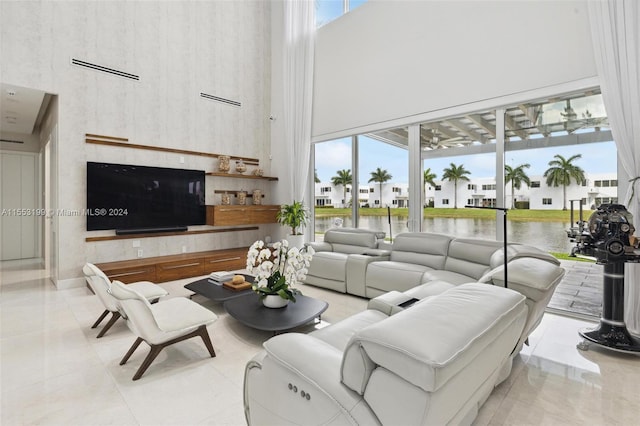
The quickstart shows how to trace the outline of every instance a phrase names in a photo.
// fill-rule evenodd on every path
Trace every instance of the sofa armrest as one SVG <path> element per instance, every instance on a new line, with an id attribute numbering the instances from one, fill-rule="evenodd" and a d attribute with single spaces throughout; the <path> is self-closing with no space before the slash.
<path id="1" fill-rule="evenodd" d="M 329 252 L 333 251 L 333 248 L 331 244 L 326 242 L 308 242 L 310 243 L 305 243 L 305 246 L 311 247 L 317 252 Z"/>
<path id="2" fill-rule="evenodd" d="M 391 250 L 381 249 L 366 249 L 362 254 L 369 256 L 390 256 L 391 252 Z M 389 259 L 384 259 L 387 260 Z"/>
<path id="3" fill-rule="evenodd" d="M 553 291 L 564 275 L 565 271 L 564 269 L 548 261 L 537 258 L 522 257 L 511 261 L 507 263 L 508 283 L 508 287 L 519 292 L 528 298 L 536 302 L 543 300 Z M 486 282 L 490 282 L 499 287 L 504 287 L 504 266 L 500 265 L 489 272 L 480 280 Z"/>
<path id="4" fill-rule="evenodd" d="M 377 255 L 371 254 L 352 254 L 348 256 L 346 267 L 346 289 L 347 293 L 359 296 L 366 297 L 366 288 L 365 284 L 366 280 L 366 271 L 369 264 L 378 261 L 388 261 L 390 258 L 389 252 L 385 250 L 380 250 L 368 249 L 373 252 L 380 252 L 382 253 Z"/>
<path id="5" fill-rule="evenodd" d="M 342 384 L 340 380 L 343 352 L 326 342 L 310 335 L 298 333 L 286 333 L 272 338 L 263 344 L 269 357 L 301 379 L 316 387 L 315 392 L 319 391 L 328 395 L 348 411 L 354 408 L 362 399 L 357 394 Z"/>

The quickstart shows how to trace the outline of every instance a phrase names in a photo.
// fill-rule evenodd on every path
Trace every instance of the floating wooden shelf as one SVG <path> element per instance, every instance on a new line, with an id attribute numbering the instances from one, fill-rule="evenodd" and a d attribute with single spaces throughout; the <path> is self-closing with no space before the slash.
<path id="1" fill-rule="evenodd" d="M 85 134 L 85 142 L 87 143 L 128 148 L 148 150 L 165 152 L 207 157 L 218 158 L 219 156 L 225 154 L 219 154 L 196 151 L 180 149 L 144 145 L 129 143 L 127 138 L 123 138 L 99 135 L 91 134 Z M 246 157 L 230 156 L 230 160 L 241 160 L 245 163 L 251 165 L 259 165 L 259 159 Z"/>
<path id="2" fill-rule="evenodd" d="M 141 233 L 139 234 L 119 235 L 92 237 L 85 238 L 85 242 L 111 241 L 113 240 L 134 239 L 147 238 L 182 235 L 191 235 L 213 233 L 231 232 L 244 231 L 257 230 L 260 228 L 256 226 L 249 226 L 251 227 L 234 228 L 212 229 L 198 230 L 178 232 Z"/>
<path id="3" fill-rule="evenodd" d="M 273 181 L 278 181 L 278 177 L 262 176 L 258 176 L 250 174 L 229 173 L 219 172 L 207 172 L 206 175 L 208 176 L 223 177 L 227 178 L 248 179 L 255 179 Z"/>

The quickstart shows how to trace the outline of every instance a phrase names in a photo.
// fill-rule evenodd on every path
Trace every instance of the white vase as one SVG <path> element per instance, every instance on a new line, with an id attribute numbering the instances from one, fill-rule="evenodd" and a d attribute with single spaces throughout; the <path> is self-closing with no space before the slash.
<path id="1" fill-rule="evenodd" d="M 283 298 L 278 295 L 266 295 L 262 300 L 264 306 L 268 308 L 280 308 L 284 307 L 288 304 L 289 300 Z"/>
<path id="2" fill-rule="evenodd" d="M 286 239 L 289 243 L 289 247 L 296 247 L 301 250 L 304 246 L 305 241 L 305 237 L 303 234 L 295 235 L 289 234 Z"/>

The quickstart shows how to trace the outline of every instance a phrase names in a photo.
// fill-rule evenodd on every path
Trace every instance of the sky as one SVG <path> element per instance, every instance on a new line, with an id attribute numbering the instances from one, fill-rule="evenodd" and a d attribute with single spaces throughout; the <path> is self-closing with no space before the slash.
<path id="1" fill-rule="evenodd" d="M 577 145 L 513 151 L 507 151 L 505 155 L 505 163 L 513 167 L 528 163 L 531 167 L 525 170 L 529 176 L 542 175 L 549 167 L 548 163 L 553 159 L 554 155 L 559 154 L 566 158 L 580 153 L 582 157 L 573 163 L 579 166 L 587 173 L 617 173 L 617 151 L 614 142 L 602 142 Z M 393 176 L 389 182 L 408 183 L 408 151 L 365 137 L 360 137 L 360 147 L 359 182 L 365 184 L 370 179 L 372 171 L 379 167 Z M 315 144 L 316 171 L 321 182 L 330 182 L 331 178 L 337 175 L 338 170 L 351 169 L 351 138 L 345 138 L 334 141 Z M 441 180 L 444 167 L 449 167 L 451 162 L 457 165 L 463 164 L 465 168 L 471 172 L 470 178 L 495 177 L 495 153 L 483 154 L 424 160 L 424 168 L 429 167 L 437 176 L 436 180 Z"/>

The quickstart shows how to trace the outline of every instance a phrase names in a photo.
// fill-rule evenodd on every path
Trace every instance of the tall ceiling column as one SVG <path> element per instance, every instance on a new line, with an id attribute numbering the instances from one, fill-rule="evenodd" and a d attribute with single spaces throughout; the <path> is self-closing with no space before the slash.
<path id="1" fill-rule="evenodd" d="M 424 197 L 422 163 L 420 137 L 420 124 L 416 124 L 408 126 L 408 134 L 409 162 L 408 166 L 409 174 L 409 217 L 408 228 L 410 232 L 418 232 L 422 231 L 422 226 L 424 215 L 423 207 L 424 203 Z"/>
<path id="2" fill-rule="evenodd" d="M 495 113 L 496 119 L 496 154 L 495 158 L 496 164 L 496 207 L 506 208 L 505 203 L 505 178 L 504 174 L 505 166 L 505 108 L 498 108 Z M 505 237 L 503 227 L 498 225 L 496 228 L 496 239 L 502 242 Z M 507 213 L 498 210 L 496 213 L 496 224 L 502 224 L 503 216 Z"/>

